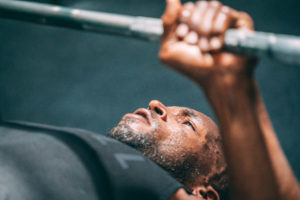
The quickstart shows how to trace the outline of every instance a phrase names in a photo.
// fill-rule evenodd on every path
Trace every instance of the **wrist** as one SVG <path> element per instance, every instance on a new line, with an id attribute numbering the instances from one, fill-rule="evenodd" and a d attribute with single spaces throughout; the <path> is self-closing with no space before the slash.
<path id="1" fill-rule="evenodd" d="M 203 79 L 196 81 L 197 83 L 204 91 L 208 96 L 215 95 L 224 95 L 229 94 L 233 92 L 235 93 L 238 92 L 246 92 L 255 88 L 255 81 L 253 75 L 253 70 L 235 71 L 228 69 L 224 69 L 226 70 L 219 70 L 208 75 Z"/>
<path id="2" fill-rule="evenodd" d="M 210 79 L 209 84 L 201 85 L 203 89 L 206 96 L 214 110 L 218 118 L 222 118 L 223 115 L 226 115 L 227 117 L 238 118 L 244 115 L 246 110 L 255 110 L 256 105 L 257 101 L 257 93 L 255 81 L 252 75 L 245 75 L 239 74 L 239 76 L 230 77 L 224 78 L 224 76 L 220 77 L 216 76 Z"/>

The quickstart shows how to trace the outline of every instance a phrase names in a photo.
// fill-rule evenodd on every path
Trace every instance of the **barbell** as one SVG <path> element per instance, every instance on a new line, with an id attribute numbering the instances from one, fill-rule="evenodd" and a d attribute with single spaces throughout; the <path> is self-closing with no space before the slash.
<path id="1" fill-rule="evenodd" d="M 76 9 L 54 5 L 22 1 L 8 0 L 0 0 L 0 17 L 4 18 L 41 24 L 62 27 L 92 32 L 113 34 L 151 41 L 158 41 L 163 33 L 162 23 L 160 19 L 140 16 L 132 16 Z M 271 58 L 278 61 L 294 64 L 300 64 L 300 37 L 296 36 L 254 31 L 256 32 L 237 31 L 239 30 L 229 29 L 225 35 L 224 42 L 226 50 L 233 52 Z"/>

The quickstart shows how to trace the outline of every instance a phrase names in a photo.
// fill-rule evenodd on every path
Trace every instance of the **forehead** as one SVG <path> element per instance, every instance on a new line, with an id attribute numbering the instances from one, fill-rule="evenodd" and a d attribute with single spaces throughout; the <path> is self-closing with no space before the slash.
<path id="1" fill-rule="evenodd" d="M 168 112 L 174 114 L 172 115 L 177 115 L 190 116 L 190 117 L 202 119 L 204 117 L 203 114 L 193 109 L 185 107 L 171 106 L 169 107 L 168 108 Z"/>

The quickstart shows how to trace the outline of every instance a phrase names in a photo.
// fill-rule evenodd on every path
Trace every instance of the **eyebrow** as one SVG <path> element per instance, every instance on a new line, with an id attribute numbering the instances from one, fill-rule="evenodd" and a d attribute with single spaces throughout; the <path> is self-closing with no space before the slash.
<path id="1" fill-rule="evenodd" d="M 191 109 L 187 108 L 185 108 L 181 110 L 180 113 L 182 115 L 191 117 L 198 118 L 198 117 L 195 112 Z"/>
<path id="2" fill-rule="evenodd" d="M 184 108 L 180 111 L 180 115 L 191 118 L 192 118 L 196 119 L 191 121 L 197 121 L 197 123 L 193 123 L 194 125 L 195 130 L 199 130 L 198 124 L 200 119 L 198 115 L 193 110 L 189 108 Z M 198 131 L 194 131 L 197 132 L 198 135 L 199 133 Z"/>

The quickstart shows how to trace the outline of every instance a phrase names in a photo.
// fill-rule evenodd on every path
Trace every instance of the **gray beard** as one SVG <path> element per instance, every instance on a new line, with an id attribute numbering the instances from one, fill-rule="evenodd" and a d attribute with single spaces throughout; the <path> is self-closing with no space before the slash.
<path id="1" fill-rule="evenodd" d="M 175 146 L 169 146 L 166 148 L 170 148 L 170 151 L 179 150 L 180 154 L 176 156 L 174 155 L 169 155 L 165 153 L 160 151 L 160 144 L 154 136 L 156 134 L 150 133 L 134 133 L 132 129 L 127 125 L 133 119 L 125 119 L 124 123 L 120 124 L 115 127 L 110 131 L 109 136 L 117 140 L 134 148 L 139 151 L 144 155 L 160 166 L 168 172 L 175 178 L 179 181 L 184 184 L 186 181 L 190 181 L 191 176 L 195 176 L 195 173 L 198 174 L 195 170 L 195 164 L 197 161 L 197 157 L 188 154 L 185 149 L 179 149 Z"/>
<path id="2" fill-rule="evenodd" d="M 143 153 L 153 148 L 157 142 L 152 133 L 134 133 L 133 131 L 127 123 L 129 123 L 134 119 L 125 119 L 123 124 L 120 124 L 115 127 L 109 132 L 109 136 L 117 140 L 134 148 Z"/>

